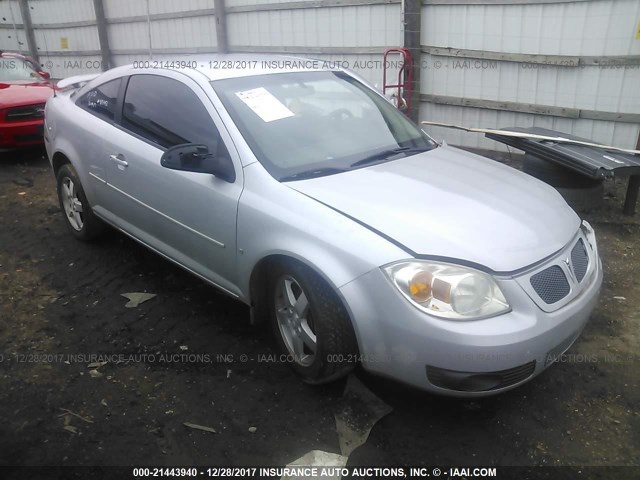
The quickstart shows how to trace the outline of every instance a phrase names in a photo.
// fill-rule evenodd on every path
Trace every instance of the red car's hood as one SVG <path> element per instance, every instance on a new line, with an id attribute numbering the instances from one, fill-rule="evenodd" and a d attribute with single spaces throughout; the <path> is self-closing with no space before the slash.
<path id="1" fill-rule="evenodd" d="M 54 89 L 53 85 L 49 82 L 34 82 L 25 81 L 21 82 L 0 82 L 0 108 L 3 108 L 41 103 L 45 103 L 49 96 L 53 93 Z"/>

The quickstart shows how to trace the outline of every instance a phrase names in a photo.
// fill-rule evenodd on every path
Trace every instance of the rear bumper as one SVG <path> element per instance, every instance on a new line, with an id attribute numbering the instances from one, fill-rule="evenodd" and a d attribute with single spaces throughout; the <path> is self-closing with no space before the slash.
<path id="1" fill-rule="evenodd" d="M 7 149 L 17 148 L 25 146 L 38 145 L 43 144 L 43 131 L 44 119 L 37 119 L 22 122 L 0 123 L 0 149 Z"/>

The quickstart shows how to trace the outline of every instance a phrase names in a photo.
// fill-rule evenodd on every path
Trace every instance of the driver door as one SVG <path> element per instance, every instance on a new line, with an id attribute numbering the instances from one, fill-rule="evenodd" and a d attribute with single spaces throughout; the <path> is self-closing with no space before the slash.
<path id="1" fill-rule="evenodd" d="M 126 231 L 166 256 L 218 285 L 233 294 L 238 292 L 235 283 L 236 251 L 236 218 L 237 206 L 242 189 L 242 171 L 238 155 L 211 102 L 200 86 L 184 75 L 174 72 L 164 72 L 160 74 L 139 74 L 129 77 L 124 97 L 120 128 L 105 141 L 104 155 L 107 165 L 107 179 L 109 195 L 104 208 Z M 232 184 L 210 174 L 178 171 L 165 168 L 159 162 L 167 148 L 184 143 L 206 144 L 212 153 L 232 158 L 236 172 L 236 180 Z"/>

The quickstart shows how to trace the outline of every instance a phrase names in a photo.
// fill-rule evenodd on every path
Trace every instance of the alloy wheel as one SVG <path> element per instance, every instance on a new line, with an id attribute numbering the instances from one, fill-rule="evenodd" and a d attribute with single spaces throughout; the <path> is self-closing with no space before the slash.
<path id="1" fill-rule="evenodd" d="M 62 182 L 61 191 L 61 202 L 68 220 L 73 229 L 77 231 L 81 231 L 84 225 L 83 216 L 83 206 L 78 196 L 78 190 L 72 179 L 68 177 L 65 177 Z"/>
<path id="2" fill-rule="evenodd" d="M 277 281 L 274 294 L 275 298 L 276 319 L 282 339 L 289 353 L 295 362 L 302 366 L 307 367 L 314 363 L 317 350 L 317 338 L 313 328 L 313 324 L 307 296 L 298 281 L 290 275 L 285 275 Z"/>

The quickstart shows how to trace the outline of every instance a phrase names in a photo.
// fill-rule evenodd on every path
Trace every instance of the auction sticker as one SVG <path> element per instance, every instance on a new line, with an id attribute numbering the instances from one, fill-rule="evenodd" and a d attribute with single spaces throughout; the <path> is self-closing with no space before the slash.
<path id="1" fill-rule="evenodd" d="M 292 112 L 274 96 L 263 87 L 253 89 L 244 91 L 236 92 L 236 95 L 265 122 L 269 122 L 294 116 L 294 113 Z"/>

